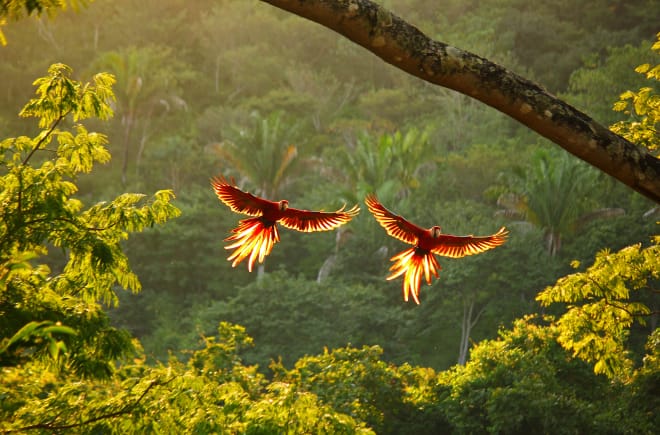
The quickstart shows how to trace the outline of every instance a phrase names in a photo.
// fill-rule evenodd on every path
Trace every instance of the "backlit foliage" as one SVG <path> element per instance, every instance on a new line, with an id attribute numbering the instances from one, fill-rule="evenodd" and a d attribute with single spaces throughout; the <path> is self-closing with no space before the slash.
<path id="1" fill-rule="evenodd" d="M 41 430 L 49 433 L 67 431 L 79 433 L 255 433 L 266 434 L 295 433 L 370 434 L 374 433 L 366 424 L 348 415 L 335 411 L 330 404 L 322 402 L 314 393 L 300 389 L 296 384 L 285 382 L 265 383 L 263 375 L 257 374 L 255 366 L 244 366 L 238 354 L 240 348 L 250 345 L 251 339 L 240 326 L 222 323 L 218 326 L 218 337 L 205 337 L 205 348 L 192 353 L 190 361 L 186 364 L 173 360 L 165 367 L 148 367 L 140 359 L 119 369 L 111 381 L 58 379 L 47 371 L 38 371 L 39 376 L 33 376 L 34 365 L 3 371 L 0 390 L 3 400 L 0 409 L 0 431 L 12 431 Z"/>
<path id="2" fill-rule="evenodd" d="M 565 348 L 573 352 L 573 356 L 594 363 L 594 371 L 612 377 L 627 375 L 632 365 L 626 346 L 626 340 L 633 322 L 637 321 L 644 324 L 651 313 L 647 305 L 639 301 L 642 297 L 656 293 L 660 275 L 660 238 L 656 237 L 654 245 L 643 249 L 640 244 L 627 247 L 614 254 L 606 250 L 597 254 L 594 264 L 582 272 L 575 273 L 559 279 L 554 286 L 549 287 L 538 295 L 537 299 L 546 307 L 556 302 L 568 304 L 568 310 L 556 321 L 560 331 L 558 341 Z"/>
<path id="3" fill-rule="evenodd" d="M 135 348 L 127 332 L 110 327 L 100 304 L 112 306 L 117 304 L 117 290 L 122 288 L 138 292 L 140 285 L 120 244 L 130 233 L 138 232 L 178 215 L 178 210 L 170 202 L 173 197 L 172 191 L 160 191 L 148 200 L 144 195 L 127 193 L 107 202 L 101 202 L 86 208 L 81 200 L 74 196 L 78 189 L 75 184 L 78 174 L 91 171 L 95 163 L 105 163 L 110 159 L 105 135 L 89 131 L 80 122 L 89 118 L 107 119 L 113 114 L 111 109 L 113 76 L 103 73 L 95 75 L 88 84 L 71 79 L 72 70 L 67 66 L 55 63 L 48 69 L 48 75 L 35 81 L 36 95 L 20 112 L 20 116 L 36 118 L 41 129 L 34 137 L 22 136 L 3 140 L 0 144 L 0 205 L 0 346 L 0 365 L 11 365 L 43 357 L 82 376 L 109 376 L 113 360 L 132 353 Z"/>
<path id="4" fill-rule="evenodd" d="M 651 84 L 636 91 L 627 91 L 620 95 L 620 99 L 614 105 L 614 110 L 630 116 L 629 120 L 618 122 L 611 126 L 611 130 L 636 144 L 645 146 L 657 156 L 660 149 L 660 137 L 659 133 L 660 115 L 660 95 L 657 91 L 657 85 Z M 660 82 L 660 63 L 654 66 L 647 63 L 638 66 L 635 71 L 644 75 L 649 80 Z M 658 40 L 653 44 L 652 49 L 656 54 L 660 55 L 660 33 L 657 33 Z"/>

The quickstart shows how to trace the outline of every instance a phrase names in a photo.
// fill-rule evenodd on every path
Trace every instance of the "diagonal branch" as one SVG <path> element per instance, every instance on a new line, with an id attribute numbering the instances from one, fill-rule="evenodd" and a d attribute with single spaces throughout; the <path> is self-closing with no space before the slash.
<path id="1" fill-rule="evenodd" d="M 632 144 L 536 84 L 482 57 L 431 39 L 416 28 L 370 0 L 260 0 L 328 27 L 370 51 L 397 68 L 431 83 L 455 90 L 478 100 L 515 119 L 580 158 L 654 201 L 660 204 L 660 161 L 645 149 Z"/>
<path id="2" fill-rule="evenodd" d="M 118 411 L 100 415 L 78 423 L 65 424 L 59 425 L 51 423 L 59 417 L 59 413 L 50 423 L 40 423 L 24 427 L 16 430 L 16 432 L 21 432 L 38 429 L 46 429 L 49 431 L 59 431 L 83 426 L 100 420 L 114 418 L 132 412 L 134 409 L 143 399 L 151 389 L 157 386 L 163 386 L 175 379 L 174 377 L 169 380 L 162 382 L 157 379 L 151 382 L 140 396 L 132 403 L 126 405 Z M 11 431 L 5 432 L 10 434 Z"/>

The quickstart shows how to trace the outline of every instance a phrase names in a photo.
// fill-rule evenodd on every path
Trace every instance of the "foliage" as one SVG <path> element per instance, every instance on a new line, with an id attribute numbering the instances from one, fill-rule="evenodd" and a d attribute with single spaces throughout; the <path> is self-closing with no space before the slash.
<path id="1" fill-rule="evenodd" d="M 630 378 L 633 364 L 626 341 L 635 320 L 645 326 L 646 319 L 658 314 L 652 311 L 656 305 L 656 284 L 660 278 L 660 237 L 654 236 L 652 246 L 644 247 L 640 244 L 630 245 L 613 254 L 607 249 L 597 254 L 594 263 L 583 272 L 575 273 L 559 279 L 554 286 L 549 287 L 536 297 L 545 307 L 557 302 L 568 304 L 568 310 L 556 321 L 560 331 L 558 341 L 576 357 L 595 363 L 594 371 L 615 378 Z M 660 99 L 652 93 L 652 88 L 648 87 L 637 93 L 630 91 L 622 94 L 620 101 L 614 105 L 615 110 L 626 111 L 630 105 L 635 113 L 642 117 L 641 121 L 622 121 L 612 126 L 613 130 L 636 142 L 655 150 L 660 142 L 655 128 Z M 636 72 L 645 73 L 648 78 L 660 79 L 660 66 L 643 65 L 637 68 Z M 660 41 L 652 46 L 655 51 L 660 52 Z M 579 261 L 573 261 L 574 268 L 580 267 Z M 650 333 L 654 333 L 655 325 L 653 321 Z"/>
<path id="2" fill-rule="evenodd" d="M 657 56 L 649 50 L 650 43 L 646 40 L 634 44 L 609 47 L 605 50 L 605 55 L 595 53 L 587 56 L 583 62 L 583 66 L 573 72 L 569 81 L 568 92 L 565 96 L 567 101 L 579 108 L 587 111 L 591 117 L 606 125 L 611 124 L 620 119 L 620 115 L 612 109 L 612 95 L 618 95 L 628 89 L 637 89 L 646 85 L 644 77 L 634 71 L 635 66 L 646 63 L 653 63 Z"/>
<path id="3" fill-rule="evenodd" d="M 544 234 L 547 252 L 552 256 L 557 255 L 561 248 L 563 238 L 573 233 L 585 223 L 597 218 L 614 216 L 624 213 L 623 209 L 596 209 L 597 202 L 590 192 L 598 174 L 592 169 L 565 153 L 549 152 L 540 149 L 536 154 L 532 165 L 524 169 L 520 168 L 511 174 L 510 191 L 501 195 L 498 199 L 498 205 L 503 208 L 499 213 L 510 218 L 521 219 L 542 230 Z"/>
<path id="4" fill-rule="evenodd" d="M 135 348 L 126 332 L 111 327 L 100 304 L 112 305 L 117 303 L 117 288 L 122 287 L 136 292 L 140 290 L 140 283 L 130 267 L 120 244 L 131 232 L 138 232 L 177 215 L 178 211 L 170 202 L 173 192 L 159 191 L 147 202 L 142 195 L 124 193 L 111 202 L 100 202 L 84 210 L 82 201 L 74 197 L 78 174 L 91 171 L 95 162 L 106 162 L 109 158 L 104 135 L 88 131 L 80 122 L 93 117 L 105 119 L 112 115 L 109 103 L 113 97 L 112 89 L 113 77 L 107 74 L 97 74 L 91 83 L 81 83 L 70 79 L 71 69 L 61 63 L 49 67 L 48 75 L 35 81 L 37 97 L 30 100 L 21 112 L 21 116 L 37 118 L 41 131 L 33 138 L 25 136 L 3 140 L 0 144 L 2 170 L 0 201 L 2 205 L 0 231 L 0 309 L 3 313 L 0 328 L 2 365 L 10 365 L 50 356 L 53 362 L 84 376 L 110 376 L 113 360 L 131 354 Z M 67 258 L 60 265 L 48 253 L 48 247 L 57 247 Z M 76 123 L 70 130 L 62 128 L 68 117 Z"/>
<path id="5" fill-rule="evenodd" d="M 237 353 L 242 346 L 249 345 L 250 339 L 242 327 L 221 322 L 218 328 L 218 337 L 207 337 L 205 348 L 193 353 L 188 364 L 172 361 L 165 367 L 148 367 L 140 359 L 118 370 L 111 382 L 102 383 L 92 380 L 54 379 L 48 372 L 33 364 L 4 370 L 0 390 L 3 399 L 0 411 L 0 430 L 7 432 L 34 430 L 53 432 L 72 430 L 87 433 L 139 433 L 154 432 L 177 433 L 254 433 L 265 434 L 288 433 L 373 433 L 365 424 L 324 404 L 312 393 L 283 382 L 273 382 L 266 385 L 262 376 L 255 372 L 255 368 L 243 366 Z M 33 376 L 33 372 L 41 373 L 39 377 Z"/>
<path id="6" fill-rule="evenodd" d="M 193 74 L 185 64 L 172 59 L 172 48 L 159 46 L 149 46 L 145 47 L 135 47 L 102 53 L 92 64 L 93 69 L 106 69 L 118 78 L 115 88 L 117 98 L 116 111 L 121 123 L 121 133 L 123 145 L 122 156 L 122 183 L 126 185 L 129 160 L 135 159 L 136 174 L 139 173 L 144 151 L 154 128 L 150 125 L 171 113 L 187 109 L 187 103 L 181 97 L 180 84 L 191 78 Z"/>
<path id="7" fill-rule="evenodd" d="M 614 104 L 614 110 L 629 115 L 630 119 L 626 121 L 620 121 L 611 126 L 612 131 L 624 137 L 633 143 L 645 146 L 657 155 L 660 148 L 660 136 L 659 132 L 660 116 L 660 95 L 656 86 L 646 86 L 635 92 L 629 90 L 620 95 L 619 101 Z M 653 66 L 645 62 L 634 70 L 638 73 L 645 75 L 646 79 L 660 81 L 660 64 Z M 660 55 L 660 33 L 657 34 L 658 40 L 651 46 L 654 52 Z"/>
<path id="8" fill-rule="evenodd" d="M 353 200 L 360 200 L 370 193 L 375 193 L 386 199 L 409 194 L 411 190 L 419 187 L 421 174 L 426 167 L 433 165 L 433 161 L 429 158 L 430 146 L 427 131 L 420 131 L 414 127 L 404 132 L 397 131 L 392 134 L 384 133 L 380 135 L 374 135 L 367 132 L 360 132 L 355 141 L 349 140 L 345 149 L 335 151 L 342 177 L 353 195 L 345 195 Z"/>
<path id="9" fill-rule="evenodd" d="M 233 170 L 236 174 L 250 181 L 257 189 L 255 194 L 274 200 L 276 196 L 281 194 L 282 189 L 291 181 L 290 175 L 299 157 L 298 152 L 305 148 L 295 143 L 301 138 L 297 133 L 299 127 L 296 123 L 286 119 L 282 112 L 274 112 L 265 117 L 254 111 L 250 116 L 252 125 L 248 127 L 239 125 L 226 133 L 227 139 L 220 143 L 215 145 L 213 149 L 222 161 L 229 163 L 223 170 Z M 231 174 L 221 174 L 227 177 Z"/>
<path id="10" fill-rule="evenodd" d="M 53 17 L 58 11 L 66 9 L 69 2 L 72 8 L 77 9 L 81 6 L 87 5 L 91 0 L 71 0 L 68 2 L 64 0 L 5 0 L 0 5 L 0 45 L 6 45 L 7 41 L 1 28 L 2 26 L 7 24 L 7 19 L 12 20 L 19 20 L 34 13 L 38 16 L 45 12 L 48 16 Z"/>
<path id="11" fill-rule="evenodd" d="M 433 371 L 429 374 L 406 365 L 396 367 L 381 360 L 382 349 L 377 346 L 358 348 L 342 348 L 331 351 L 325 349 L 322 355 L 304 357 L 297 361 L 293 370 L 287 372 L 278 364 L 273 366 L 277 373 L 276 379 L 291 383 L 301 390 L 311 392 L 318 396 L 321 402 L 331 405 L 333 409 L 351 416 L 360 421 L 364 421 L 378 433 L 437 433 L 438 428 L 431 419 L 422 423 L 425 395 L 424 391 L 430 390 L 431 385 L 425 383 L 434 378 Z"/>
<path id="12" fill-rule="evenodd" d="M 87 4 L 82 2 L 13 1 L 19 15 L 0 14 L 9 41 L 0 61 L 0 136 L 26 135 L 3 142 L 0 200 L 0 431 L 115 433 L 373 433 L 653 433 L 658 426 L 658 333 L 653 316 L 635 315 L 629 326 L 610 323 L 619 313 L 611 304 L 657 310 L 657 268 L 643 260 L 648 285 L 635 290 L 633 274 L 604 277 L 600 273 L 628 271 L 619 261 L 638 259 L 648 247 L 618 249 L 643 241 L 658 213 L 651 203 L 601 177 L 583 176 L 570 157 L 547 156 L 543 173 L 535 137 L 509 119 L 462 95 L 430 87 L 388 66 L 338 35 L 256 1 L 96 0 L 81 15 L 62 11 L 55 20 L 14 18 L 39 15 L 38 5 Z M 488 2 L 401 0 L 391 6 L 430 35 L 495 60 L 555 90 L 568 89 L 566 99 L 588 109 L 590 116 L 610 122 L 612 92 L 649 87 L 626 94 L 616 107 L 623 108 L 633 140 L 652 140 L 656 80 L 641 82 L 656 64 L 643 41 L 657 32 L 656 2 L 578 2 L 559 2 L 539 5 L 519 0 Z M 487 233 L 501 226 L 494 201 L 506 190 L 522 195 L 543 181 L 551 185 L 565 163 L 564 186 L 581 191 L 577 201 L 540 199 L 553 212 L 572 207 L 559 255 L 550 259 L 543 251 L 542 231 L 514 221 L 507 245 L 487 256 L 444 262 L 442 275 L 420 307 L 402 305 L 399 284 L 383 280 L 397 241 L 384 239 L 381 229 L 364 212 L 339 234 L 286 235 L 269 262 L 275 271 L 256 283 L 253 273 L 229 267 L 222 241 L 237 217 L 219 205 L 207 182 L 216 173 L 234 176 L 250 190 L 273 187 L 310 208 L 362 201 L 364 192 L 375 190 L 391 207 L 424 224 L 438 224 L 453 232 Z M 54 62 L 65 62 L 84 72 L 106 68 L 117 75 L 112 102 L 109 75 L 83 75 L 79 84 L 64 67 L 60 79 L 47 78 L 37 84 L 47 93 L 23 112 L 51 118 L 40 129 L 15 116 L 16 102 L 28 100 L 29 80 Z M 564 336 L 576 346 L 592 334 L 596 339 L 581 349 L 603 356 L 608 345 L 618 352 L 623 373 L 611 378 L 593 373 L 598 361 L 586 362 L 556 340 Z M 444 370 L 456 361 L 463 309 L 472 303 L 478 323 L 461 344 L 473 345 L 466 365 L 439 372 L 415 364 Z M 629 299 L 601 298 L 594 282 L 573 290 L 563 286 L 575 278 L 626 287 Z M 539 307 L 534 295 L 555 281 L 572 300 Z M 626 215 L 582 225 L 585 213 L 604 207 L 625 208 Z M 561 323 L 566 303 L 574 316 L 601 304 L 594 320 L 572 317 L 588 328 L 573 335 L 575 323 Z M 558 281 L 568 270 L 567 257 L 587 262 L 604 247 L 615 254 L 599 254 L 596 265 Z M 176 189 L 176 201 L 167 190 L 150 198 L 120 192 L 164 186 Z M 533 317 L 506 327 L 514 318 L 541 311 L 557 315 L 548 326 Z M 173 202 L 184 211 L 181 219 L 138 233 L 174 214 Z M 112 108 L 117 115 L 100 135 L 95 117 L 108 116 Z M 529 168 L 518 184 L 508 182 L 514 167 Z M 125 186 L 120 183 L 124 162 L 136 165 Z M 64 102 L 46 90 L 51 85 L 74 97 Z M 272 379 L 266 377 L 268 361 L 281 357 Z M 129 153 L 107 163 L 109 150 Z M 578 300 L 581 289 L 593 288 L 588 300 Z M 631 66 L 648 62 L 637 75 Z M 250 117 L 255 108 L 266 116 Z"/>
<path id="13" fill-rule="evenodd" d="M 340 280 L 332 279 L 325 280 L 320 283 L 299 277 L 292 277 L 283 271 L 275 271 L 240 289 L 236 296 L 222 302 L 211 303 L 208 307 L 200 311 L 198 321 L 203 331 L 208 332 L 208 327 L 219 320 L 223 320 L 243 324 L 258 344 L 257 348 L 244 354 L 247 361 L 258 363 L 265 367 L 271 359 L 281 358 L 285 364 L 290 365 L 303 355 L 319 352 L 326 346 L 332 348 L 349 344 L 360 345 L 382 342 L 388 337 L 387 354 L 394 355 L 405 352 L 405 346 L 392 339 L 396 336 L 404 317 L 399 307 L 390 305 L 390 297 L 372 286 L 358 285 L 347 285 Z"/>
<path id="14" fill-rule="evenodd" d="M 632 361 L 625 345 L 632 324 L 636 321 L 646 324 L 646 319 L 651 313 L 650 308 L 631 293 L 647 294 L 646 299 L 652 302 L 655 285 L 660 278 L 660 246 L 656 237 L 656 244 L 642 249 L 640 244 L 627 247 L 615 253 L 611 253 L 607 250 L 597 254 L 594 264 L 582 272 L 575 273 L 562 278 L 553 286 L 549 287 L 538 295 L 537 299 L 545 306 L 558 302 L 568 304 L 568 310 L 556 321 L 560 332 L 558 340 L 562 346 L 573 352 L 573 356 L 594 363 L 594 371 L 612 377 L 625 377 L 630 376 Z M 580 267 L 577 261 L 573 266 Z"/>
<path id="15" fill-rule="evenodd" d="M 615 398 L 623 386 L 609 383 L 606 378 L 592 373 L 589 366 L 581 361 L 570 357 L 555 341 L 559 333 L 556 327 L 539 326 L 536 319 L 532 317 L 515 321 L 512 330 L 501 330 L 499 339 L 482 341 L 472 350 L 471 359 L 465 366 L 459 366 L 440 374 L 437 389 L 439 405 L 456 433 L 526 433 L 531 430 L 546 433 L 628 433 L 644 427 L 648 420 L 618 414 L 619 403 Z"/>

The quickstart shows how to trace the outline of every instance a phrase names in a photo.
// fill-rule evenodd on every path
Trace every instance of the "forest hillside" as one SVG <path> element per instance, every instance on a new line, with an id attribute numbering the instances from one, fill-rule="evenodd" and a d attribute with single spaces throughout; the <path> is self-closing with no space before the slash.
<path id="1" fill-rule="evenodd" d="M 516 121 L 475 100 L 407 75 L 336 33 L 258 0 L 67 1 L 3 2 L 0 11 L 0 180 L 0 432 L 54 433 L 486 433 L 651 433 L 658 424 L 660 278 L 659 205 L 573 156 Z M 521 0 L 459 1 L 399 0 L 378 2 L 431 37 L 482 56 L 533 81 L 632 142 L 658 156 L 660 33 L 658 0 L 529 3 Z M 279 227 L 280 240 L 251 273 L 246 260 L 232 267 L 227 239 L 242 216 L 220 202 L 210 182 L 222 176 L 246 192 L 299 209 L 332 211 L 359 205 L 360 213 L 334 231 L 307 233 Z M 411 246 L 387 235 L 364 203 L 372 193 L 390 210 L 427 229 L 437 224 L 448 234 L 486 236 L 508 228 L 506 243 L 465 259 L 438 256 L 439 277 L 421 285 L 418 302 L 404 301 L 401 278 L 389 280 L 391 257 Z"/>

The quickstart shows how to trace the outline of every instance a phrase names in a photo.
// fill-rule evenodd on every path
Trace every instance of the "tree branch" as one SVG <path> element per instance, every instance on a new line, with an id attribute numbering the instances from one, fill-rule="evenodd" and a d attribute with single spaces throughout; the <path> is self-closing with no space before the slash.
<path id="1" fill-rule="evenodd" d="M 68 110 L 68 111 L 64 113 L 60 113 L 60 116 L 53 123 L 49 128 L 42 136 L 34 147 L 31 151 L 22 162 L 22 165 L 25 166 L 30 159 L 34 154 L 41 146 L 45 141 L 53 132 L 59 124 L 72 110 Z"/>
<path id="2" fill-rule="evenodd" d="M 260 0 L 274 6 L 315 22 L 335 31 L 370 51 L 397 68 L 431 83 L 455 90 L 478 100 L 515 119 L 580 158 L 654 201 L 660 204 L 660 161 L 645 149 L 632 144 L 536 84 L 482 57 L 431 39 L 416 28 L 382 7 L 368 0 Z"/>
<path id="3" fill-rule="evenodd" d="M 151 382 L 144 391 L 133 403 L 125 405 L 124 407 L 117 411 L 90 418 L 90 419 L 77 423 L 57 425 L 52 423 L 57 419 L 60 414 L 57 415 L 50 423 L 40 423 L 24 427 L 16 430 L 17 432 L 21 432 L 29 430 L 44 429 L 58 431 L 80 427 L 100 420 L 113 418 L 122 415 L 130 413 L 142 400 L 153 387 L 166 385 L 176 378 L 170 378 L 172 379 L 162 382 L 157 379 Z M 5 432 L 10 434 L 11 431 Z"/>

